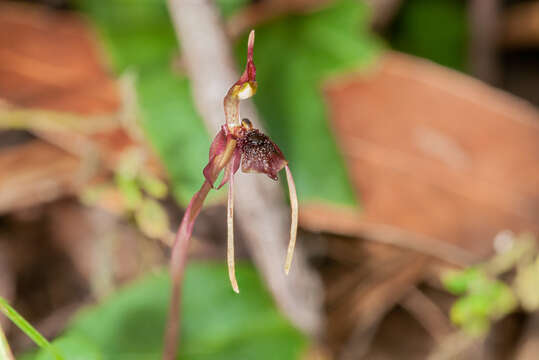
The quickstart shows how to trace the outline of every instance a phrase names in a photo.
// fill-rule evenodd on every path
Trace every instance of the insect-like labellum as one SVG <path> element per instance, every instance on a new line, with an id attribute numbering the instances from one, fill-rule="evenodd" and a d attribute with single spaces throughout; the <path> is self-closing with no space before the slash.
<path id="1" fill-rule="evenodd" d="M 245 131 L 244 136 L 238 140 L 238 146 L 242 154 L 241 168 L 244 173 L 253 172 L 264 173 L 274 180 L 278 180 L 277 173 L 285 167 L 288 163 L 278 146 L 269 139 L 270 138 L 257 129 L 252 129 L 252 128 Z"/>
<path id="2" fill-rule="evenodd" d="M 241 161 L 241 168 L 243 173 L 263 173 L 274 180 L 278 179 L 277 173 L 284 168 L 288 163 L 278 146 L 266 135 L 257 129 L 253 128 L 252 123 L 247 119 L 243 119 L 241 125 L 230 129 L 224 126 L 215 138 L 210 148 L 210 161 L 204 170 L 204 174 L 208 182 L 215 188 L 219 188 L 230 180 L 230 176 L 237 171 Z M 215 179 L 212 173 L 213 161 L 219 159 L 225 151 L 227 139 L 236 141 L 236 145 L 231 159 L 232 165 L 232 173 L 227 173 L 220 184 L 216 187 L 214 183 Z"/>

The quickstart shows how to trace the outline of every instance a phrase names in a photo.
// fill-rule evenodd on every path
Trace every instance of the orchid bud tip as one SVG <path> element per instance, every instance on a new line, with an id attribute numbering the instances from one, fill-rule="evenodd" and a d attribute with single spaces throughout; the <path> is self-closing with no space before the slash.
<path id="1" fill-rule="evenodd" d="M 251 30 L 249 35 L 248 42 L 248 46 L 251 47 L 254 45 L 255 35 L 255 30 L 253 30 L 255 29 Z"/>

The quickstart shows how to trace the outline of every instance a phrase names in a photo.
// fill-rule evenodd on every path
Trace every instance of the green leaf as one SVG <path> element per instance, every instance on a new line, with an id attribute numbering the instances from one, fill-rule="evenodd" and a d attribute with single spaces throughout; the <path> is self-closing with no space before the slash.
<path id="1" fill-rule="evenodd" d="M 489 281 L 485 273 L 476 267 L 471 267 L 461 271 L 449 271 L 442 275 L 442 282 L 445 288 L 452 293 L 456 295 L 464 294 L 465 292 L 482 287 L 484 283 Z"/>
<path id="2" fill-rule="evenodd" d="M 28 322 L 13 308 L 10 306 L 4 298 L 0 297 L 0 311 L 7 317 L 27 335 L 32 341 L 52 355 L 55 360 L 62 360 L 63 358 L 57 348 L 49 343 L 45 337 L 44 337 Z"/>
<path id="3" fill-rule="evenodd" d="M 119 73 L 129 69 L 156 68 L 156 64 L 163 64 L 167 63 L 177 51 L 176 39 L 164 0 L 77 0 L 76 4 L 89 15 L 93 23 L 97 26 L 97 30 L 101 36 L 111 66 Z"/>
<path id="4" fill-rule="evenodd" d="M 462 71 L 466 71 L 467 65 L 468 29 L 468 16 L 465 2 L 452 0 L 407 0 L 403 5 L 394 23 L 391 33 L 391 43 L 398 50 L 429 59 L 442 65 Z"/>
<path id="5" fill-rule="evenodd" d="M 250 5 L 251 1 L 252 0 L 216 0 L 216 2 L 219 7 L 221 11 L 221 13 L 224 17 L 228 17 L 232 15 L 247 5 Z"/>
<path id="6" fill-rule="evenodd" d="M 141 204 L 143 200 L 142 193 L 135 179 L 131 177 L 124 176 L 118 172 L 115 177 L 115 182 L 121 194 L 126 206 L 129 210 L 133 210 L 138 208 Z"/>
<path id="7" fill-rule="evenodd" d="M 511 288 L 501 281 L 497 280 L 493 284 L 490 290 L 485 292 L 486 296 L 490 298 L 492 303 L 491 308 L 489 316 L 493 319 L 498 319 L 503 317 L 515 310 L 518 305 L 517 299 L 513 292 Z"/>
<path id="8" fill-rule="evenodd" d="M 137 88 L 144 129 L 146 134 L 160 156 L 168 172 L 172 182 L 174 195 L 182 204 L 186 205 L 195 192 L 199 189 L 203 181 L 202 171 L 208 160 L 208 154 L 210 143 L 210 138 L 193 104 L 190 87 L 187 79 L 171 72 L 169 63 L 150 71 L 140 71 L 137 82 Z"/>
<path id="9" fill-rule="evenodd" d="M 276 309 L 270 297 L 252 266 L 241 264 L 236 268 L 242 291 L 240 295 L 235 294 L 228 285 L 226 265 L 211 263 L 191 263 L 186 270 L 182 308 L 180 355 L 181 360 L 229 360 L 237 359 L 278 360 L 297 359 L 306 346 L 306 339 L 284 319 Z M 161 359 L 164 329 L 169 302 L 170 281 L 166 271 L 160 271 L 146 277 L 113 295 L 101 305 L 84 310 L 72 322 L 64 335 L 68 338 L 86 342 L 80 354 L 70 353 L 80 357 L 88 351 L 94 356 L 101 352 L 103 360 Z"/>
<path id="10" fill-rule="evenodd" d="M 457 300 L 453 306 L 450 313 L 451 319 L 455 324 L 463 325 L 468 319 L 476 317 L 483 317 L 487 318 L 490 312 L 491 306 L 491 300 L 484 294 L 472 294 L 463 297 Z"/>
<path id="11" fill-rule="evenodd" d="M 329 127 L 328 114 L 321 91 L 323 80 L 333 75 L 352 70 L 357 71 L 375 60 L 381 48 L 378 42 L 370 36 L 367 29 L 369 12 L 366 5 L 356 0 L 341 0 L 322 10 L 299 16 L 291 15 L 256 29 L 255 60 L 257 68 L 258 91 L 254 99 L 270 133 L 289 161 L 296 183 L 300 200 L 322 200 L 354 205 L 356 199 L 346 172 L 345 166 Z M 238 41 L 238 59 L 244 64 L 246 39 Z"/>
<path id="12" fill-rule="evenodd" d="M 147 236 L 154 239 L 165 239 L 170 230 L 170 225 L 168 215 L 164 208 L 156 200 L 145 198 L 135 212 L 135 219 L 140 230 Z"/>
<path id="13" fill-rule="evenodd" d="M 482 317 L 471 317 L 461 326 L 464 332 L 471 336 L 476 337 L 480 337 L 484 335 L 489 331 L 490 327 L 490 322 L 488 318 Z"/>
<path id="14" fill-rule="evenodd" d="M 472 335 L 481 335 L 487 332 L 490 326 L 490 321 L 501 318 L 515 310 L 518 304 L 517 300 L 510 287 L 501 281 L 487 277 L 484 271 L 476 267 L 472 267 L 462 271 L 454 271 L 444 274 L 442 281 L 445 287 L 451 292 L 455 294 L 467 294 L 457 300 L 451 309 L 450 316 L 453 323 L 460 326 L 468 333 Z"/>
<path id="15" fill-rule="evenodd" d="M 149 173 L 141 173 L 137 179 L 140 184 L 141 188 L 149 195 L 158 199 L 164 198 L 167 194 L 168 189 L 166 184 L 158 178 L 152 174 L 148 172 Z"/>
<path id="16" fill-rule="evenodd" d="M 53 343 L 65 357 L 66 359 L 73 360 L 102 360 L 102 356 L 98 348 L 93 344 L 83 337 L 79 336 L 74 333 L 56 339 Z M 40 351 L 34 360 L 55 360 L 49 353 L 44 351 Z"/>
<path id="17" fill-rule="evenodd" d="M 466 331 L 474 335 L 480 335 L 485 333 L 488 329 L 490 325 L 489 318 L 489 313 L 491 305 L 491 302 L 489 298 L 483 294 L 472 294 L 458 299 L 452 307 L 450 311 L 450 318 L 453 323 L 462 327 Z"/>

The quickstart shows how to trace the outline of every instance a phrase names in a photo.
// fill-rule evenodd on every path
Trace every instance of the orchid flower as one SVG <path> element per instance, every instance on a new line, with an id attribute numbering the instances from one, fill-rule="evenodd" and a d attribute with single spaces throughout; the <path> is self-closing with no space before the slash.
<path id="1" fill-rule="evenodd" d="M 192 235 L 194 222 L 202 206 L 203 201 L 211 188 L 219 189 L 228 182 L 227 237 L 227 260 L 229 272 L 229 276 L 233 290 L 238 294 L 239 290 L 235 274 L 234 262 L 233 225 L 233 214 L 234 202 L 233 189 L 234 183 L 233 179 L 240 166 L 243 172 L 264 173 L 272 179 L 277 180 L 277 173 L 284 168 L 286 172 L 289 188 L 292 207 L 292 220 L 288 252 L 285 264 L 285 272 L 288 273 L 292 262 L 293 253 L 297 231 L 297 199 L 294 182 L 287 161 L 278 146 L 267 136 L 253 127 L 252 123 L 247 119 L 240 120 L 239 107 L 240 100 L 248 99 L 255 94 L 257 89 L 256 76 L 256 70 L 253 59 L 254 37 L 254 31 L 250 32 L 248 43 L 246 68 L 240 78 L 229 90 L 224 99 L 225 123 L 215 137 L 210 147 L 209 156 L 209 161 L 203 171 L 205 181 L 199 191 L 193 197 L 187 209 L 179 228 L 173 249 L 173 260 L 180 256 L 179 251 L 183 251 L 181 244 Z M 224 168 L 224 175 L 219 185 L 216 184 L 217 178 Z M 177 260 L 172 262 L 175 267 Z"/>
<path id="2" fill-rule="evenodd" d="M 194 223 L 201 209 L 207 195 L 212 188 L 219 189 L 228 182 L 227 231 L 227 258 L 229 277 L 234 292 L 240 293 L 235 275 L 233 218 L 234 206 L 234 175 L 241 165 L 242 172 L 264 173 L 274 180 L 278 179 L 277 174 L 280 170 L 285 169 L 289 188 L 291 207 L 291 222 L 290 237 L 285 264 L 285 273 L 288 274 L 292 261 L 297 232 L 298 214 L 298 204 L 295 186 L 288 163 L 278 146 L 267 136 L 253 126 L 247 118 L 240 121 L 239 104 L 240 100 L 248 99 L 255 94 L 257 89 L 256 76 L 256 70 L 253 59 L 254 37 L 254 31 L 251 31 L 248 41 L 246 67 L 240 78 L 229 90 L 224 99 L 225 123 L 215 137 L 210 147 L 209 154 L 209 161 L 203 171 L 205 180 L 200 189 L 190 201 L 180 225 L 172 248 L 171 271 L 173 285 L 166 338 L 165 358 L 175 353 L 175 341 L 177 337 L 180 294 L 180 286 L 183 276 L 183 270 L 185 266 L 188 244 L 193 231 Z M 217 186 L 216 181 L 224 169 L 223 178 Z"/>

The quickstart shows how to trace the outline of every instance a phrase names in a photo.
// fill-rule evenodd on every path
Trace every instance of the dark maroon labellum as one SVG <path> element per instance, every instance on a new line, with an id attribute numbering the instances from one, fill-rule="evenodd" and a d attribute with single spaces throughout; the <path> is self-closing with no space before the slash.
<path id="1" fill-rule="evenodd" d="M 241 166 L 243 172 L 255 172 L 267 174 L 272 180 L 278 180 L 277 173 L 284 168 L 287 162 L 278 146 L 269 139 L 269 137 L 262 133 L 257 129 L 248 129 L 238 140 L 238 146 L 242 154 L 242 162 Z"/>

